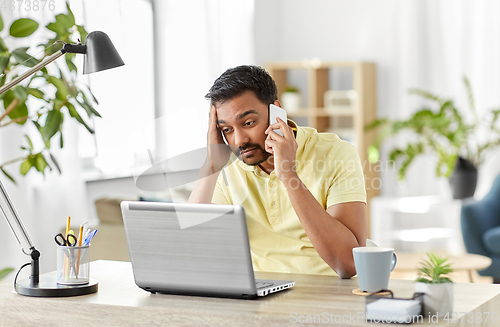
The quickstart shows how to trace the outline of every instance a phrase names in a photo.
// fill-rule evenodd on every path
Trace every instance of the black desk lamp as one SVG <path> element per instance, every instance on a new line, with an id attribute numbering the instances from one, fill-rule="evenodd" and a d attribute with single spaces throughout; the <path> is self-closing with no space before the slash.
<path id="1" fill-rule="evenodd" d="M 39 261 L 40 253 L 34 246 L 18 214 L 3 185 L 0 180 L 0 192 L 6 204 L 8 211 L 6 211 L 0 205 L 0 211 L 7 221 L 16 238 L 21 245 L 19 238 L 7 215 L 10 214 L 17 228 L 21 233 L 22 239 L 28 244 L 30 253 L 26 253 L 22 247 L 23 253 L 31 257 L 31 271 L 30 278 L 17 282 L 17 277 L 16 275 L 15 289 L 18 294 L 29 296 L 46 297 L 57 297 L 81 295 L 97 292 L 98 284 L 96 280 L 90 279 L 89 284 L 81 285 L 61 285 L 57 284 L 55 276 L 52 278 L 48 277 L 40 280 L 39 275 Z M 86 39 L 86 44 L 65 44 L 62 49 L 53 54 L 35 66 L 0 88 L 0 94 L 5 92 L 26 78 L 35 73 L 66 53 L 80 53 L 85 55 L 83 73 L 88 74 L 124 65 L 124 63 L 109 38 L 105 33 L 98 31 L 89 33 Z"/>

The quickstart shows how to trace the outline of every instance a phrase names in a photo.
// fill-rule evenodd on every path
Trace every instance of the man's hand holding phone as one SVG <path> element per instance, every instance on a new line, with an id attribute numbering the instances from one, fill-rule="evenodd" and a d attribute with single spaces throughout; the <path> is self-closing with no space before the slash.
<path id="1" fill-rule="evenodd" d="M 265 151 L 266 151 L 274 155 L 274 170 L 277 177 L 283 182 L 296 177 L 295 166 L 296 152 L 298 147 L 292 128 L 287 123 L 286 112 L 282 109 L 271 104 L 270 107 L 270 125 L 264 133 L 268 135 L 265 142 Z"/>
<path id="2" fill-rule="evenodd" d="M 207 163 L 210 164 L 212 173 L 219 172 L 226 165 L 229 160 L 230 155 L 231 151 L 229 147 L 225 142 L 223 138 L 222 132 L 217 122 L 218 121 L 217 114 L 215 106 L 211 105 L 210 109 L 209 118 L 209 123 L 207 137 L 207 144 L 208 154 Z"/>

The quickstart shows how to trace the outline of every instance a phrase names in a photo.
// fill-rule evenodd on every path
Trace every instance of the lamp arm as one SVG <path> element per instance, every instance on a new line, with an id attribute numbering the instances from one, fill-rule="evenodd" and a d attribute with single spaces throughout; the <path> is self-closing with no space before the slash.
<path id="1" fill-rule="evenodd" d="M 39 262 L 40 252 L 36 249 L 31 240 L 29 235 L 22 222 L 13 204 L 10 199 L 6 190 L 0 180 L 0 192 L 18 228 L 21 233 L 23 238 L 29 246 L 30 254 L 26 253 L 22 247 L 23 252 L 31 257 L 31 268 L 30 281 L 31 285 L 37 285 L 39 282 Z M 4 216 L 18 242 L 21 244 L 19 241 L 19 237 L 11 224 L 9 219 L 3 209 L 0 205 L 0 210 Z"/>
<path id="2" fill-rule="evenodd" d="M 6 203 L 8 208 L 11 213 L 16 224 L 21 233 L 24 240 L 28 243 L 30 252 L 28 255 L 23 248 L 23 252 L 31 257 L 31 264 L 30 285 L 34 286 L 39 284 L 39 262 L 40 252 L 36 249 L 31 240 L 28 233 L 18 215 L 13 204 L 10 199 L 3 185 L 0 180 L 0 192 Z M 56 52 L 47 58 L 8 83 L 0 87 L 0 94 L 2 94 L 25 79 L 43 68 L 63 55 L 67 52 L 81 53 L 85 53 L 87 47 L 83 45 L 75 45 L 65 44 L 64 48 Z M 0 206 L 0 209 L 4 215 L 19 243 L 19 238 L 2 208 Z"/>
<path id="3" fill-rule="evenodd" d="M 44 283 L 39 283 L 39 262 L 40 252 L 36 250 L 32 242 L 5 189 L 0 180 L 0 194 L 13 217 L 10 219 L 0 203 L 0 214 L 4 215 L 12 231 L 19 243 L 19 236 L 22 236 L 29 246 L 30 254 L 26 253 L 22 244 L 20 244 L 23 252 L 31 257 L 31 272 L 29 283 L 25 281 L 17 282 L 17 274 L 14 283 L 14 288 L 18 294 L 30 296 L 66 296 L 83 295 L 97 292 L 97 284 L 96 280 L 87 286 L 61 287 L 54 281 L 47 278 Z M 108 36 L 102 32 L 93 32 L 87 35 L 87 42 L 92 55 L 90 59 L 86 58 L 83 71 L 86 74 L 113 68 L 124 65 L 123 61 L 117 52 Z M 4 93 L 28 77 L 37 72 L 66 53 L 74 53 L 87 54 L 87 46 L 80 43 L 76 44 L 71 44 L 65 43 L 62 49 L 56 52 L 8 83 L 0 87 L 0 94 Z M 92 64 L 94 61 L 98 63 L 86 71 L 86 63 Z M 19 231 L 19 235 L 10 220 L 14 220 L 16 226 Z M 103 51 L 94 51 L 98 48 Z"/>
<path id="4" fill-rule="evenodd" d="M 31 240 L 29 235 L 24 226 L 18 215 L 16 210 L 8 195 L 8 194 L 1 181 L 0 182 L 0 192 L 7 205 L 8 208 L 18 228 L 21 232 L 22 233 L 22 237 L 26 242 L 30 248 L 30 249 L 34 248 L 34 246 Z M 14 230 L 11 225 L 11 228 L 15 236 L 19 239 Z M 5 216 L 5 217 L 10 226 L 10 223 L 7 217 L 8 216 Z"/>
<path id="5" fill-rule="evenodd" d="M 71 44 L 65 43 L 63 48 L 50 56 L 8 83 L 0 87 L 0 94 L 2 94 L 26 78 L 40 70 L 66 53 L 78 53 L 85 54 L 87 49 L 86 45 L 78 44 Z M 23 239 L 27 242 L 30 248 L 32 259 L 38 260 L 39 253 L 35 248 L 24 226 L 17 213 L 13 204 L 10 199 L 6 190 L 0 180 L 0 192 L 6 203 L 18 227 L 22 234 Z M 11 225 L 9 220 L 6 215 L 5 217 L 18 241 L 19 239 Z M 5 214 L 0 206 L 0 210 Z"/>
<path id="6" fill-rule="evenodd" d="M 75 53 L 86 54 L 87 46 L 82 44 L 73 44 L 65 43 L 62 49 L 56 52 L 43 61 L 39 63 L 16 78 L 8 83 L 0 87 L 0 94 L 2 94 L 26 78 L 42 69 L 43 68 L 60 57 L 66 53 Z"/>
<path id="7" fill-rule="evenodd" d="M 39 63 L 22 74 L 13 80 L 9 82 L 1 87 L 0 88 L 0 94 L 2 94 L 13 87 L 26 78 L 33 74 L 37 72 L 55 60 L 63 55 L 64 55 L 65 51 L 64 50 L 60 50 L 53 54 L 43 61 Z"/>

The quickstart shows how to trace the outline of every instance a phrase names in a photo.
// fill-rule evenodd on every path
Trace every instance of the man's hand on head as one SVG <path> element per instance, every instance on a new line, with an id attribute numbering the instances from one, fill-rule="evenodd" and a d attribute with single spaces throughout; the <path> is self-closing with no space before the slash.
<path id="1" fill-rule="evenodd" d="M 265 150 L 274 155 L 274 170 L 277 177 L 283 182 L 288 182 L 294 178 L 298 178 L 295 169 L 296 152 L 298 147 L 292 128 L 284 121 L 278 117 L 277 119 L 277 123 L 270 125 L 264 133 L 268 135 L 265 142 Z M 275 132 L 274 129 L 280 129 L 283 135 L 282 136 Z"/>
<path id="2" fill-rule="evenodd" d="M 218 172 L 226 165 L 229 160 L 230 155 L 231 151 L 228 145 L 224 141 L 222 136 L 222 132 L 217 122 L 217 112 L 215 106 L 211 104 L 210 108 L 209 119 L 209 123 L 207 137 L 207 154 L 208 156 L 207 161 L 211 165 L 212 173 Z"/>

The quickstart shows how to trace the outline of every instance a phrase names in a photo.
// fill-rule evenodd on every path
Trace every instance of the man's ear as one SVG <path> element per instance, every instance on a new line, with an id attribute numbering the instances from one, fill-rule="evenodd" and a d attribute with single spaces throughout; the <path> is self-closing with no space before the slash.
<path id="1" fill-rule="evenodd" d="M 281 108 L 282 108 L 281 104 L 279 100 L 275 100 L 273 104 Z"/>

